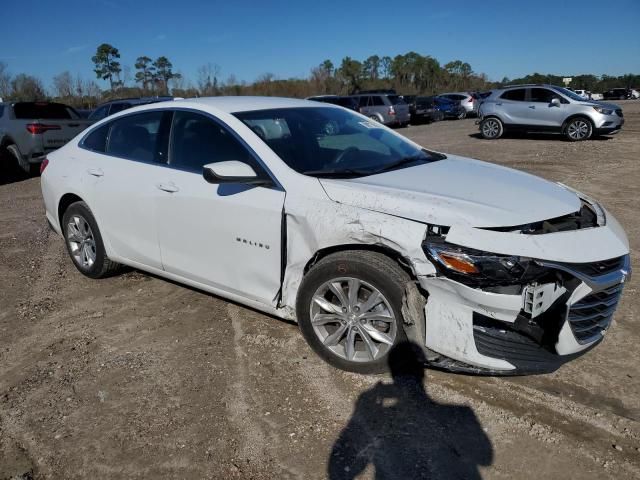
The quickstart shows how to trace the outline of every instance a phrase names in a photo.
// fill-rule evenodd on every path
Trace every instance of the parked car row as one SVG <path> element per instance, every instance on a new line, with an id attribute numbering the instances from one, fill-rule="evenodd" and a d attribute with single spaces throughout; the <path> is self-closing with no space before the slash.
<path id="1" fill-rule="evenodd" d="M 406 126 L 410 123 L 411 117 L 409 107 L 402 97 L 391 90 L 378 90 L 374 91 L 367 91 L 357 94 L 348 96 L 326 95 L 308 97 L 307 100 L 338 105 L 358 112 L 368 117 L 377 122 L 390 126 Z"/>
<path id="2" fill-rule="evenodd" d="M 477 113 L 479 95 L 472 93 L 463 92 L 457 93 L 446 93 L 434 96 L 399 95 L 393 90 L 378 89 L 361 91 L 357 94 L 346 96 L 326 95 L 307 97 L 308 100 L 339 105 L 361 113 L 374 120 L 389 126 L 405 126 L 409 124 L 428 123 L 445 119 L 461 119 Z"/>
<path id="3" fill-rule="evenodd" d="M 620 100 L 631 99 L 636 99 L 640 98 L 640 92 L 634 89 L 626 88 L 614 88 L 603 93 L 603 99 L 616 99 Z"/>

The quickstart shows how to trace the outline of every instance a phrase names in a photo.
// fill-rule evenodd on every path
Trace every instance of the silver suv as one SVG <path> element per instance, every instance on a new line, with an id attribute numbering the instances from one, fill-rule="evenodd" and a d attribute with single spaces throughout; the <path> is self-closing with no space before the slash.
<path id="1" fill-rule="evenodd" d="M 595 135 L 603 135 L 617 133 L 624 123 L 622 110 L 618 105 L 583 99 L 574 92 L 561 87 L 549 85 L 520 85 L 496 90 L 483 100 L 479 108 L 479 123 L 481 135 L 486 139 L 497 139 L 508 131 L 541 132 L 561 133 L 571 141 L 585 140 Z"/>

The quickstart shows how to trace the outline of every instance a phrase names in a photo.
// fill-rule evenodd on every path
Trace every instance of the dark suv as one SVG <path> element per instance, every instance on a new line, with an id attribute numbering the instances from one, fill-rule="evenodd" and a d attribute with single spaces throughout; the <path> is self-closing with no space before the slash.
<path id="1" fill-rule="evenodd" d="M 404 101 L 409 105 L 412 124 L 425 123 L 429 123 L 444 119 L 444 113 L 439 110 L 432 97 L 427 97 L 412 95 L 402 95 Z"/>
<path id="2" fill-rule="evenodd" d="M 116 113 L 136 106 L 170 100 L 171 100 L 175 97 L 167 96 L 161 97 L 148 97 L 132 98 L 113 100 L 105 103 L 99 106 L 89 115 L 88 119 L 94 122 L 98 121 L 108 116 Z"/>
<path id="3" fill-rule="evenodd" d="M 307 97 L 307 100 L 338 105 L 358 112 L 358 101 L 352 97 L 345 96 L 331 95 L 321 95 L 317 96 Z"/>

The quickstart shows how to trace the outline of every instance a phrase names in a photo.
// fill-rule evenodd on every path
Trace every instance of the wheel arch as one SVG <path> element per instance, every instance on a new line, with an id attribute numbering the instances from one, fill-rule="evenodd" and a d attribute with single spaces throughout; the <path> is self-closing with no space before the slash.
<path id="1" fill-rule="evenodd" d="M 82 198 L 76 194 L 72 193 L 65 193 L 60 199 L 58 203 L 57 213 L 58 219 L 59 224 L 62 231 L 63 227 L 63 223 L 62 221 L 65 213 L 69 206 L 77 202 L 85 202 Z"/>
<path id="2" fill-rule="evenodd" d="M 561 129 L 561 133 L 564 134 L 566 133 L 566 129 L 568 125 L 571 121 L 575 119 L 580 118 L 587 120 L 591 124 L 592 130 L 593 131 L 596 129 L 594 121 L 586 114 L 584 113 L 577 113 L 571 115 L 565 119 L 562 125 Z"/>
<path id="3" fill-rule="evenodd" d="M 413 281 L 418 279 L 409 261 L 398 251 L 384 245 L 370 244 L 337 244 L 317 250 L 311 257 L 306 264 L 303 270 L 303 276 L 317 263 L 324 258 L 332 254 L 349 251 L 363 251 L 376 252 L 389 258 L 399 265 L 410 277 Z"/>

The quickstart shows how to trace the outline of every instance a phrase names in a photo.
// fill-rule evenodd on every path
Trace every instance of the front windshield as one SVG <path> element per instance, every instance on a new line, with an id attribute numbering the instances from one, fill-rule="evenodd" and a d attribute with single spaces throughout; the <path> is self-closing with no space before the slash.
<path id="1" fill-rule="evenodd" d="M 255 132 L 284 162 L 299 173 L 321 177 L 359 177 L 442 159 L 443 155 L 420 149 L 405 139 L 389 131 L 376 122 L 362 117 L 345 109 L 328 107 L 304 107 L 263 110 L 235 113 L 235 116 Z"/>
<path id="2" fill-rule="evenodd" d="M 584 101 L 585 99 L 576 93 L 570 90 L 560 87 L 554 86 L 553 89 L 559 92 L 573 100 L 578 101 Z"/>

